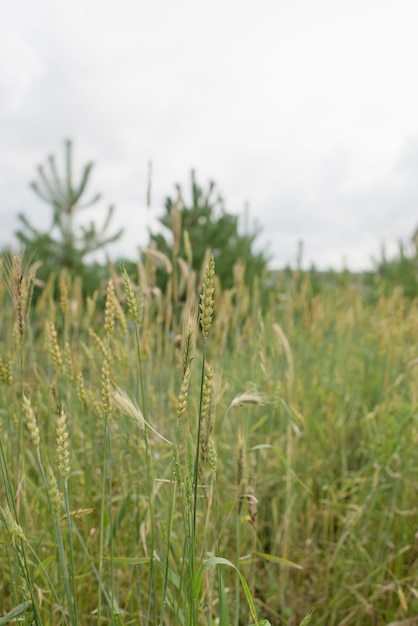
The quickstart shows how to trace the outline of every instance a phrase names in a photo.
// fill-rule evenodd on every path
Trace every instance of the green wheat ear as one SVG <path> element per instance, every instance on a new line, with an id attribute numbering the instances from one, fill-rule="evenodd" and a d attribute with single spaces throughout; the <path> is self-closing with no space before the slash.
<path id="1" fill-rule="evenodd" d="M 30 399 L 23 395 L 22 402 L 23 411 L 26 418 L 26 422 L 29 433 L 33 444 L 36 450 L 39 451 L 40 437 L 39 430 L 35 415 L 32 408 L 31 404 Z"/>
<path id="2" fill-rule="evenodd" d="M 1 508 L 1 512 L 7 529 L 13 544 L 14 545 L 18 545 L 19 540 L 26 543 L 27 541 L 25 534 L 22 528 L 18 523 L 15 518 L 7 504 L 4 508 Z"/>
<path id="3" fill-rule="evenodd" d="M 48 325 L 49 339 L 49 350 L 51 358 L 55 371 L 58 372 L 62 364 L 62 358 L 60 348 L 58 342 L 58 337 L 54 322 L 50 321 Z"/>
<path id="4" fill-rule="evenodd" d="M 103 363 L 101 375 L 101 391 L 102 403 L 103 409 L 106 415 L 110 415 L 112 408 L 112 396 L 110 378 L 110 373 L 109 364 L 106 358 Z"/>
<path id="5" fill-rule="evenodd" d="M 114 329 L 115 307 L 115 296 L 114 287 L 112 279 L 109 279 L 107 286 L 107 293 L 105 309 L 105 316 L 104 327 L 109 338 L 112 334 Z"/>
<path id="6" fill-rule="evenodd" d="M 141 326 L 142 320 L 142 310 L 143 306 L 142 297 L 142 293 L 140 290 L 140 307 L 138 307 L 137 301 L 134 293 L 130 279 L 125 268 L 123 268 L 122 272 L 122 276 L 124 284 L 126 295 L 126 301 L 129 313 L 134 322 L 139 326 Z"/>
<path id="7" fill-rule="evenodd" d="M 61 410 L 59 415 L 56 434 L 57 436 L 57 449 L 58 469 L 63 480 L 66 481 L 70 473 L 70 446 L 68 424 L 67 416 L 64 410 Z"/>
<path id="8" fill-rule="evenodd" d="M 212 325 L 212 321 L 214 309 L 214 287 L 215 265 L 213 254 L 211 254 L 207 266 L 203 283 L 203 290 L 200 299 L 200 323 L 203 336 L 207 337 Z"/>
<path id="9" fill-rule="evenodd" d="M 188 364 L 184 373 L 182 380 L 180 391 L 178 395 L 177 402 L 177 417 L 180 419 L 185 411 L 187 403 L 187 399 L 190 380 L 191 369 L 190 364 Z"/>
<path id="10" fill-rule="evenodd" d="M 48 487 L 50 498 L 52 510 L 56 520 L 58 520 L 60 515 L 61 506 L 63 499 L 63 497 L 59 490 L 57 480 L 51 466 L 48 466 L 47 471 L 47 475 Z"/>

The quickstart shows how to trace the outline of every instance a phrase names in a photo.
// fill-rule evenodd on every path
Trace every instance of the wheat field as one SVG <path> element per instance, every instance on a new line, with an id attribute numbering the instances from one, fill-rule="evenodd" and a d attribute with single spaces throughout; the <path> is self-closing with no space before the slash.
<path id="1" fill-rule="evenodd" d="M 290 279 L 246 286 L 238 263 L 233 290 L 222 290 L 210 255 L 199 277 L 184 260 L 162 294 L 155 282 L 156 264 L 164 261 L 149 253 L 131 276 L 109 263 L 109 281 L 84 296 L 80 280 L 63 271 L 42 286 L 19 256 L 3 260 L 0 299 L 0 624 L 95 624 L 184 625 L 312 624 L 324 626 L 411 624 L 418 613 L 418 413 L 418 303 L 395 291 L 389 296 L 372 295 L 362 286 L 343 279 L 315 290 L 310 272 L 295 272 Z"/>

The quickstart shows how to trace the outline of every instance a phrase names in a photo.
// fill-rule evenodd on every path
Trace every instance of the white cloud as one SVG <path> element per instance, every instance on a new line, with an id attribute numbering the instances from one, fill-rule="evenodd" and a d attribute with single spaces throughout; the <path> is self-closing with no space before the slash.
<path id="1" fill-rule="evenodd" d="M 92 187 L 102 190 L 105 202 L 117 204 L 116 222 L 129 226 L 123 248 L 134 253 L 136 245 L 146 241 L 146 230 L 177 180 L 188 186 L 190 168 L 195 167 L 202 183 L 211 178 L 217 182 L 230 211 L 240 212 L 248 200 L 251 219 L 256 218 L 264 230 L 261 241 L 269 240 L 276 266 L 294 260 L 298 238 L 305 240 L 306 262 L 341 267 L 343 257 L 353 268 L 366 267 L 384 240 L 389 243 L 408 238 L 416 226 L 416 193 L 414 175 L 418 129 L 416 113 L 417 94 L 414 61 L 418 54 L 415 29 L 418 7 L 413 0 L 357 0 L 344 4 L 327 0 L 294 2 L 214 0 L 209 5 L 189 0 L 158 0 L 138 2 L 131 0 L 43 0 L 37 8 L 28 0 L 9 7 L 6 26 L 0 26 L 0 132 L 3 139 L 0 149 L 0 217 L 3 236 L 14 229 L 10 211 L 27 210 L 44 215 L 27 189 L 27 183 L 35 174 L 35 165 L 52 152 L 62 154 L 62 138 L 74 137 L 77 162 L 97 161 Z M 145 209 L 147 160 L 153 160 L 153 211 Z"/>

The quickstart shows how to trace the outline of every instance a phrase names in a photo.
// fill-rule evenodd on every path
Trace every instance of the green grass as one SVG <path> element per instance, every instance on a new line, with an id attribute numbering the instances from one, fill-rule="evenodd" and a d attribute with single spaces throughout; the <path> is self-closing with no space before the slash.
<path id="1" fill-rule="evenodd" d="M 271 288 L 269 305 L 262 314 L 258 284 L 250 293 L 238 277 L 234 290 L 222 292 L 215 277 L 214 316 L 211 320 L 211 277 L 207 277 L 201 312 L 192 274 L 174 291 L 184 298 L 173 303 L 170 284 L 166 295 L 154 289 L 152 266 L 140 267 L 141 278 L 112 275 L 114 291 L 98 286 L 98 293 L 83 301 L 79 282 L 64 274 L 58 281 L 59 300 L 55 302 L 53 278 L 27 310 L 24 328 L 6 288 L 16 291 L 16 279 L 6 267 L 7 280 L 0 290 L 0 624 L 14 619 L 29 624 L 242 625 L 264 620 L 278 624 L 346 625 L 381 625 L 418 614 L 417 562 L 418 366 L 410 363 L 418 356 L 418 304 L 395 292 L 371 304 L 359 285 L 333 285 L 313 295 L 309 276 L 294 276 L 291 282 Z M 21 305 L 25 311 L 30 274 L 22 280 Z"/>

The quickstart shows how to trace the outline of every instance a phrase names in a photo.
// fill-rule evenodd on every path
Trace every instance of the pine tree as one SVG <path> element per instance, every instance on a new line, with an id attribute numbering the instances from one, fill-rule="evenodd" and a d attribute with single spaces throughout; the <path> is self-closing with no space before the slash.
<path id="1" fill-rule="evenodd" d="M 245 266 L 245 280 L 250 286 L 256 274 L 261 276 L 267 265 L 267 258 L 263 252 L 254 253 L 253 246 L 259 231 L 241 234 L 239 230 L 239 216 L 226 212 L 222 196 L 217 192 L 215 183 L 210 181 L 205 191 L 196 181 L 195 172 L 191 171 L 191 202 L 187 204 L 180 185 L 176 185 L 177 197 L 167 197 L 165 204 L 165 214 L 158 220 L 166 229 L 164 233 L 151 233 L 150 239 L 157 249 L 170 257 L 172 253 L 186 259 L 185 239 L 178 234 L 187 231 L 193 253 L 192 268 L 200 275 L 207 250 L 213 251 L 216 263 L 216 273 L 225 289 L 233 286 L 233 267 L 239 259 Z M 180 223 L 176 224 L 175 214 L 178 210 Z M 176 245 L 173 250 L 173 239 Z"/>
<path id="2" fill-rule="evenodd" d="M 49 156 L 45 166 L 41 165 L 37 168 L 39 179 L 30 185 L 35 193 L 52 207 L 52 223 L 47 231 L 39 230 L 23 213 L 18 216 L 23 228 L 14 233 L 23 245 L 26 253 L 30 258 L 41 261 L 42 265 L 37 273 L 40 278 L 46 278 L 52 271 L 57 272 L 64 268 L 71 272 L 82 276 L 86 274 L 87 256 L 115 241 L 122 235 L 122 229 L 110 235 L 106 235 L 115 207 L 110 206 L 102 226 L 98 229 L 93 221 L 88 226 L 76 225 L 76 216 L 81 209 L 92 206 L 101 198 L 98 192 L 85 201 L 86 192 L 94 162 L 87 163 L 82 170 L 81 178 L 77 184 L 73 179 L 72 141 L 65 140 L 65 161 L 63 174 L 59 173 L 55 156 Z"/>

